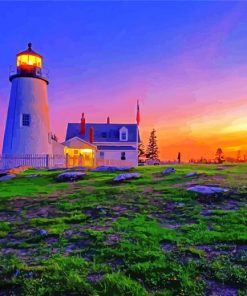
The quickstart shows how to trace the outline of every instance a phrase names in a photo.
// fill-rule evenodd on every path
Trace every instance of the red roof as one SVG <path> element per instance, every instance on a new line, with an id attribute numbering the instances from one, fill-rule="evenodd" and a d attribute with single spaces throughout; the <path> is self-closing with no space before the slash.
<path id="1" fill-rule="evenodd" d="M 30 43 L 28 43 L 28 49 L 17 54 L 17 56 L 23 55 L 26 54 L 37 56 L 41 58 L 42 58 L 42 56 L 36 52 L 32 50 L 32 44 Z"/>

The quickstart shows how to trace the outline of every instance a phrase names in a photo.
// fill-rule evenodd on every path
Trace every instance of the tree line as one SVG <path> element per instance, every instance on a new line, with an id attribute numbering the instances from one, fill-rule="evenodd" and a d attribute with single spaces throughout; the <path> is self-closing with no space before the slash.
<path id="1" fill-rule="evenodd" d="M 241 163 L 247 162 L 247 158 L 246 154 L 242 155 L 241 151 L 239 149 L 236 153 L 236 157 L 230 156 L 225 156 L 223 151 L 222 148 L 218 148 L 216 151 L 215 156 L 213 159 L 208 159 L 202 156 L 201 158 L 197 159 L 191 158 L 189 161 L 189 162 L 194 163 L 218 163 L 220 164 L 224 162 L 230 162 L 234 163 L 243 162 Z"/>
<path id="2" fill-rule="evenodd" d="M 159 151 L 157 141 L 156 131 L 157 130 L 153 129 L 150 134 L 148 144 L 146 150 L 142 141 L 141 140 L 138 146 L 138 158 L 139 162 L 143 161 L 144 159 L 153 160 L 159 160 Z M 215 156 L 213 159 L 207 159 L 203 157 L 199 159 L 195 159 L 191 158 L 188 162 L 195 163 L 218 163 L 220 164 L 226 161 L 229 162 L 247 162 L 247 156 L 245 155 L 241 156 L 241 150 L 237 151 L 237 153 L 236 158 L 232 157 L 225 157 L 222 148 L 218 148 L 216 151 Z M 177 162 L 180 163 L 181 161 L 181 154 L 179 151 L 177 157 Z"/>

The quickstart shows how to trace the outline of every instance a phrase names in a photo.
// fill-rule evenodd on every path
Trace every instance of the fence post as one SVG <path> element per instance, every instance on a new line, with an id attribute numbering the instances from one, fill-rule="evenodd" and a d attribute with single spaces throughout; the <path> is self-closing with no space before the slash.
<path id="1" fill-rule="evenodd" d="M 46 168 L 49 169 L 49 154 L 46 154 Z"/>
<path id="2" fill-rule="evenodd" d="M 65 164 L 66 168 L 68 168 L 68 165 L 69 157 L 68 153 L 66 153 Z"/>

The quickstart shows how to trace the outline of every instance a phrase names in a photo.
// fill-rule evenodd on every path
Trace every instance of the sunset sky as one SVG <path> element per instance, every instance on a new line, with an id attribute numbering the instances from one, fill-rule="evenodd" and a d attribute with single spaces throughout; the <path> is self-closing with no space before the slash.
<path id="1" fill-rule="evenodd" d="M 204 157 L 213 158 L 218 147 L 221 147 L 227 156 L 236 156 L 238 149 L 247 154 L 247 2 L 200 2 L 133 1 L 127 2 L 105 1 L 67 2 L 0 2 L 0 150 L 1 148 L 11 84 L 8 80 L 10 65 L 15 65 L 15 54 L 27 48 L 27 42 L 33 42 L 33 49 L 43 55 L 45 67 L 50 70 L 49 99 L 52 132 L 57 134 L 60 141 L 64 140 L 67 122 L 79 122 L 81 113 L 85 112 L 87 122 L 105 122 L 108 114 L 113 122 L 135 123 L 136 102 L 139 98 L 141 113 L 140 133 L 145 144 L 152 128 L 156 128 L 161 160 L 175 159 L 179 150 L 183 159 Z"/>

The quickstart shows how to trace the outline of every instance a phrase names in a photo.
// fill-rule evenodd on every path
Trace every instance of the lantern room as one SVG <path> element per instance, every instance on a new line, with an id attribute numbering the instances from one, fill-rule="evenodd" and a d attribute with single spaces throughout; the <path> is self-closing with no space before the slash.
<path id="1" fill-rule="evenodd" d="M 43 59 L 41 55 L 36 52 L 32 50 L 32 44 L 28 42 L 28 47 L 26 51 L 21 52 L 16 55 L 16 72 L 14 71 L 10 68 L 10 73 L 9 80 L 11 81 L 16 78 L 21 77 L 28 77 L 37 78 L 43 80 L 48 84 L 48 71 L 43 69 L 42 68 Z"/>
<path id="2" fill-rule="evenodd" d="M 28 43 L 28 49 L 25 51 L 21 52 L 17 54 L 17 69 L 18 73 L 22 72 L 23 71 L 31 71 L 35 69 L 41 69 L 42 67 L 42 56 L 32 50 L 32 44 L 30 43 Z"/>

